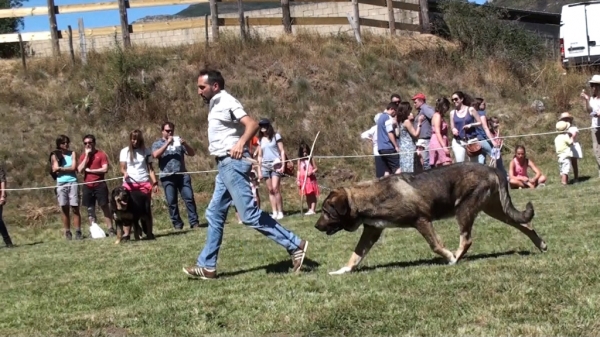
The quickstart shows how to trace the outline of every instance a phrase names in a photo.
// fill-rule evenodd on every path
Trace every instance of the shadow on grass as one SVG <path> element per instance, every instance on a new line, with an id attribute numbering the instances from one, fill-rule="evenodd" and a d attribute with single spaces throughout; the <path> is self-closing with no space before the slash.
<path id="1" fill-rule="evenodd" d="M 361 272 L 379 269 L 384 268 L 400 268 L 420 266 L 427 265 L 445 265 L 447 264 L 446 260 L 440 257 L 436 257 L 429 259 L 422 259 L 414 261 L 393 262 L 386 264 L 371 266 L 366 266 L 358 269 L 357 272 Z M 513 255 L 527 256 L 533 254 L 529 251 L 520 251 L 510 250 L 510 251 L 494 253 L 479 254 L 473 255 L 468 255 L 462 258 L 458 263 L 467 260 L 474 261 L 482 259 L 496 258 L 504 256 Z"/>
<path id="2" fill-rule="evenodd" d="M 193 232 L 200 228 L 207 228 L 209 224 L 205 223 L 201 223 L 203 224 L 199 224 L 199 226 L 193 229 L 189 229 L 189 228 L 185 230 L 184 229 L 180 230 L 172 231 L 165 233 L 155 234 L 155 238 L 172 236 L 183 235 Z"/>
<path id="3" fill-rule="evenodd" d="M 11 249 L 20 248 L 18 247 L 32 246 L 45 243 L 42 241 L 38 241 L 36 242 L 26 243 L 20 244 L 16 244 L 16 243 L 11 247 L 10 248 L 5 246 L 4 245 L 0 246 L 0 248 Z"/>
<path id="4" fill-rule="evenodd" d="M 274 274 L 290 273 L 293 266 L 290 258 L 289 260 L 285 260 L 275 263 L 236 271 L 220 273 L 218 275 L 219 278 L 223 278 L 232 277 L 243 274 L 257 271 L 261 270 L 265 270 L 267 274 L 276 273 Z M 308 258 L 305 258 L 303 266 L 301 273 L 308 273 L 316 271 L 320 265 L 319 263 L 315 261 Z"/>
<path id="5" fill-rule="evenodd" d="M 591 179 L 591 177 L 589 176 L 580 176 L 578 179 L 578 183 L 586 182 L 587 181 Z M 571 179 L 569 182 L 569 184 L 574 184 L 574 179 Z"/>

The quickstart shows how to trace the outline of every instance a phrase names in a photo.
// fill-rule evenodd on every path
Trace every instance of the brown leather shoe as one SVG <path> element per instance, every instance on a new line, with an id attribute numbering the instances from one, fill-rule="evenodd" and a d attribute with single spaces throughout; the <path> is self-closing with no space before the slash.
<path id="1" fill-rule="evenodd" d="M 298 249 L 291 254 L 293 266 L 292 272 L 299 272 L 303 264 L 304 258 L 305 258 L 308 245 L 308 242 L 304 240 L 301 240 L 300 244 Z"/>
<path id="2" fill-rule="evenodd" d="M 210 270 L 203 267 L 196 266 L 192 266 L 190 267 L 184 267 L 183 270 L 187 275 L 203 279 L 215 279 L 216 277 L 216 270 Z"/>

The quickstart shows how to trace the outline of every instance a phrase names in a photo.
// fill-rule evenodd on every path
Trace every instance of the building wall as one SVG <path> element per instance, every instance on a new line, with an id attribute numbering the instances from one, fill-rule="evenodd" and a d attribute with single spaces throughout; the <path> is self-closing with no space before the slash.
<path id="1" fill-rule="evenodd" d="M 205 27 L 174 30 L 168 31 L 136 33 L 129 34 L 133 45 L 142 45 L 162 47 L 200 43 L 206 41 Z M 290 6 L 291 17 L 346 17 L 348 13 L 353 14 L 352 2 L 319 3 Z M 116 41 L 121 41 L 120 32 L 120 27 L 116 26 L 113 34 L 100 36 L 92 34 L 86 36 L 85 42 L 87 51 L 100 51 L 114 47 Z M 293 34 L 300 30 L 322 34 L 339 33 L 352 34 L 352 28 L 348 25 L 320 25 L 292 26 Z M 359 4 L 360 17 L 388 21 L 387 7 L 383 7 L 364 4 Z M 28 54 L 32 57 L 46 57 L 52 55 L 51 40 L 46 41 L 32 41 L 28 43 Z M 284 33 L 283 26 L 250 26 L 251 31 L 263 37 L 275 37 Z M 419 13 L 415 11 L 410 11 L 394 9 L 396 22 L 412 24 L 419 24 Z M 245 12 L 245 17 L 282 17 L 282 8 L 272 8 Z M 371 32 L 377 34 L 386 34 L 388 29 L 369 27 L 361 27 L 362 32 Z M 59 41 L 61 53 L 69 52 L 68 39 L 65 37 Z M 219 27 L 220 32 L 229 32 L 239 33 L 239 27 L 233 26 Z M 79 39 L 74 39 L 73 44 L 74 53 L 79 54 L 81 50 Z M 238 13 L 219 14 L 219 18 L 238 18 Z M 404 0 L 403 2 L 418 4 L 419 0 Z M 212 30 L 208 28 L 209 40 L 212 39 Z"/>

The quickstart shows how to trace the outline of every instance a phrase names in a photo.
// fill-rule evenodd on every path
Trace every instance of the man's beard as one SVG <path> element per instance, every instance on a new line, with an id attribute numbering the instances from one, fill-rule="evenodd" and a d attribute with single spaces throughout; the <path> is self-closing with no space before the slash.
<path id="1" fill-rule="evenodd" d="M 201 95 L 202 98 L 205 103 L 205 104 L 209 104 L 210 100 L 211 99 L 207 98 L 206 97 Z"/>

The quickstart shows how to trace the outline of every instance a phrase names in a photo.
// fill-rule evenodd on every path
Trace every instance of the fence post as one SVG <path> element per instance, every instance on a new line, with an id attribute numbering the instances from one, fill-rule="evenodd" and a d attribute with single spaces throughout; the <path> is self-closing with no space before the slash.
<path id="1" fill-rule="evenodd" d="M 127 13 L 127 8 L 129 7 L 129 3 L 128 0 L 118 0 L 120 18 L 121 30 L 123 42 L 123 44 L 126 49 L 131 47 L 130 37 L 129 32 L 129 27 Z"/>
<path id="2" fill-rule="evenodd" d="M 395 19 L 393 5 L 393 0 L 386 0 L 388 10 L 389 24 L 390 35 L 395 35 Z"/>
<path id="3" fill-rule="evenodd" d="M 26 58 L 25 54 L 24 45 L 21 34 L 19 32 L 18 36 L 20 49 L 21 58 L 24 71 L 27 72 L 26 62 Z"/>
<path id="4" fill-rule="evenodd" d="M 243 4 L 242 0 L 237 0 L 238 6 L 239 21 L 240 29 L 240 34 L 242 41 L 245 40 L 246 40 L 245 23 L 245 18 L 244 13 Z"/>
<path id="5" fill-rule="evenodd" d="M 72 62 L 75 63 L 74 51 L 73 44 L 72 30 L 71 25 L 68 25 L 68 40 L 69 50 Z"/>
<path id="6" fill-rule="evenodd" d="M 78 25 L 79 39 L 80 45 L 81 59 L 83 65 L 87 64 L 87 53 L 86 40 L 84 27 L 84 23 L 82 18 L 78 18 Z"/>
<path id="7" fill-rule="evenodd" d="M 51 38 L 52 42 L 53 56 L 59 56 L 60 54 L 59 37 L 55 12 L 55 7 L 54 0 L 47 0 L 48 14 L 50 28 Z"/>
<path id="8" fill-rule="evenodd" d="M 209 36 L 208 25 L 209 27 L 208 20 L 208 14 L 205 14 L 205 45 L 206 51 L 208 51 L 209 45 Z"/>
<path id="9" fill-rule="evenodd" d="M 291 13 L 290 11 L 289 0 L 281 0 L 282 14 L 282 20 L 284 28 L 284 32 L 288 34 L 292 33 Z"/>
<path id="10" fill-rule="evenodd" d="M 419 16 L 421 28 L 421 33 L 430 33 L 431 31 L 430 23 L 429 18 L 429 11 L 428 0 L 420 0 L 420 11 Z"/>
<path id="11" fill-rule="evenodd" d="M 216 0 L 210 0 L 211 21 L 213 41 L 217 41 L 219 34 L 218 13 L 218 9 Z"/>
<path id="12" fill-rule="evenodd" d="M 356 36 L 359 43 L 361 43 L 360 19 L 359 8 L 359 1 L 357 0 L 352 0 L 353 7 L 354 27 Z"/>

